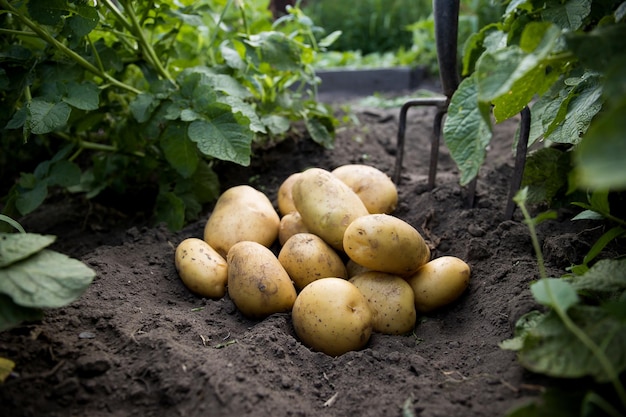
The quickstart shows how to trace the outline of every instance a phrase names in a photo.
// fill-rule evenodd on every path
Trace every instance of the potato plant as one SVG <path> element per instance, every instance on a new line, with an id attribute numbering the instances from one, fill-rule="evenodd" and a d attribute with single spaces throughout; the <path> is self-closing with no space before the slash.
<path id="1" fill-rule="evenodd" d="M 285 138 L 294 120 L 303 121 L 312 139 L 326 146 L 332 144 L 335 120 L 328 108 L 314 101 L 316 80 L 312 63 L 327 41 L 317 38 L 318 28 L 297 7 L 279 21 L 273 22 L 265 1 L 201 0 L 196 2 L 165 0 L 141 2 L 119 1 L 28 0 L 24 1 L 0 0 L 0 84 L 2 105 L 0 143 L 3 149 L 11 150 L 0 155 L 7 183 L 19 177 L 4 199 L 4 212 L 14 218 L 31 212 L 45 200 L 51 188 L 59 187 L 94 198 L 129 197 L 141 190 L 148 194 L 141 209 L 153 212 L 156 221 L 164 221 L 174 230 L 199 214 L 203 205 L 219 196 L 219 181 L 213 168 L 220 160 L 247 165 L 257 146 L 267 146 Z"/>
<path id="2" fill-rule="evenodd" d="M 443 257 L 432 260 L 430 249 L 417 230 L 408 223 L 389 213 L 397 205 L 398 195 L 394 185 L 384 173 L 371 166 L 347 165 L 332 172 L 319 168 L 312 168 L 290 175 L 277 189 L 276 210 L 265 194 L 247 185 L 239 185 L 226 190 L 219 198 L 206 223 L 203 240 L 192 236 L 179 243 L 175 253 L 175 265 L 182 281 L 193 293 L 218 300 L 227 292 L 239 311 L 248 318 L 260 320 L 274 313 L 290 312 L 295 333 L 303 344 L 314 350 L 335 356 L 366 347 L 372 332 L 396 335 L 409 333 L 414 329 L 418 312 L 427 313 L 450 304 L 459 298 L 469 284 L 470 268 L 460 258 Z M 380 190 L 369 210 L 364 206 L 373 199 L 370 190 Z M 358 179 L 353 175 L 343 176 L 347 173 L 368 173 Z"/>

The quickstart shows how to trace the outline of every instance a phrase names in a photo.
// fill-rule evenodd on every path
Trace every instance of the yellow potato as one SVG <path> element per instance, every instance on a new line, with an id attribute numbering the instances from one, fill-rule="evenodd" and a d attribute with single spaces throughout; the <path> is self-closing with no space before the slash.
<path id="1" fill-rule="evenodd" d="M 420 312 L 425 313 L 429 312 L 449 304 L 458 299 L 468 286 L 471 274 L 469 265 L 459 258 L 452 256 L 444 256 L 436 258 L 422 266 L 418 271 L 407 279 L 413 290 L 416 309 Z"/>
<path id="2" fill-rule="evenodd" d="M 226 190 L 218 199 L 214 209 L 207 221 L 204 231 L 204 240 L 225 258 L 230 248 L 236 243 L 242 241 L 254 241 L 268 247 L 277 239 L 280 219 L 271 202 L 265 194 L 247 185 L 239 185 Z"/>
<path id="3" fill-rule="evenodd" d="M 326 243 L 319 236 L 309 233 L 299 233 L 292 236 L 285 244 L 280 251 L 278 259 L 293 281 L 297 289 L 301 289 L 312 282 L 319 279 L 330 277 L 347 278 L 347 272 L 344 263 L 335 250 Z"/>
<path id="4" fill-rule="evenodd" d="M 292 190 L 294 203 L 304 223 L 311 233 L 316 234 L 334 248 L 338 250 L 343 250 L 343 234 L 351 222 L 355 219 L 369 214 L 366 207 L 356 193 L 340 180 L 329 172 L 319 168 L 311 168 L 302 172 L 299 178 L 295 183 Z"/>
<path id="5" fill-rule="evenodd" d="M 217 299 L 222 297 L 226 292 L 226 287 L 228 276 L 228 268 L 226 260 L 203 240 L 196 238 L 187 238 L 178 245 L 175 252 L 175 267 L 181 279 L 187 288 L 198 295 L 209 298 Z"/>
<path id="6" fill-rule="evenodd" d="M 357 219 L 350 224 L 345 232 L 343 244 L 346 254 L 355 262 L 369 269 L 403 276 L 407 276 L 415 272 L 430 259 L 430 250 L 419 232 L 408 223 L 398 218 L 384 214 L 371 214 Z"/>
<path id="7" fill-rule="evenodd" d="M 354 284 L 366 298 L 373 313 L 373 330 L 380 333 L 396 335 L 408 333 L 414 328 L 416 321 L 416 313 L 413 290 L 406 280 L 396 275 L 373 271 L 369 271 L 352 277 L 349 282 Z"/>
<path id="8" fill-rule="evenodd" d="M 351 164 L 341 166 L 332 171 L 332 174 L 336 176 L 350 187 L 361 199 L 371 214 L 380 213 L 390 214 L 396 209 L 398 202 L 398 194 L 397 189 L 390 177 L 375 167 L 361 164 Z"/>
<path id="9" fill-rule="evenodd" d="M 244 241 L 232 246 L 227 256 L 228 268 L 228 294 L 240 311 L 247 317 L 259 319 L 270 315 L 274 313 L 290 311 L 296 298 L 296 292 L 291 279 L 274 254 L 266 247 L 256 242 Z"/>
<path id="10" fill-rule="evenodd" d="M 285 179 L 278 189 L 277 198 L 277 204 L 279 212 L 282 217 L 296 210 L 293 200 L 292 191 L 293 185 L 299 177 L 301 173 L 294 173 Z"/>
<path id="11" fill-rule="evenodd" d="M 300 215 L 296 210 L 283 216 L 280 221 L 279 227 L 279 231 L 278 235 L 279 243 L 282 245 L 292 236 L 298 233 L 307 233 L 308 230 L 304 224 Z"/>
<path id="12" fill-rule="evenodd" d="M 372 313 L 366 299 L 356 286 L 341 278 L 330 277 L 314 281 L 305 287 L 298 296 L 292 310 L 292 322 L 297 335 L 303 344 L 317 351 L 323 352 L 331 356 L 339 356 L 349 351 L 361 349 L 367 344 L 372 332 Z"/>

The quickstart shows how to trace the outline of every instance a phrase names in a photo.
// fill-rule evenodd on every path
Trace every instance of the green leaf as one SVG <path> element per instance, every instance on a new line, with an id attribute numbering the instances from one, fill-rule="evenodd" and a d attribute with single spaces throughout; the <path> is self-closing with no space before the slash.
<path id="1" fill-rule="evenodd" d="M 12 234 L 0 233 L 0 242 L 2 243 L 0 247 L 0 268 L 4 268 L 16 262 L 26 258 L 38 252 L 52 244 L 57 238 L 51 235 L 44 235 L 28 233 L 20 233 Z"/>
<path id="2" fill-rule="evenodd" d="M 12 264 L 6 268 L 0 269 L 0 292 L 10 296 L 15 303 L 25 307 L 46 308 L 56 308 L 64 306 L 78 298 L 90 284 L 95 276 L 95 272 L 79 261 L 53 251 L 44 249 L 28 258 Z"/>
<path id="3" fill-rule="evenodd" d="M 14 303 L 12 299 L 8 296 L 0 293 L 0 332 L 10 329 L 17 326 L 24 321 L 34 321 L 43 319 L 43 314 L 42 310 L 28 307 L 24 307 Z M 2 364 L 1 362 L 3 358 L 0 358 L 0 382 L 2 382 Z"/>
<path id="4" fill-rule="evenodd" d="M 605 218 L 601 214 L 592 210 L 585 210 L 573 217 L 572 220 L 602 220 Z"/>
<path id="5" fill-rule="evenodd" d="M 196 171 L 199 161 L 199 157 L 196 145 L 188 139 L 186 132 L 187 125 L 183 123 L 169 123 L 163 132 L 160 138 L 160 145 L 166 159 L 173 168 L 184 178 L 189 178 Z"/>
<path id="6" fill-rule="evenodd" d="M 29 116 L 27 123 L 28 127 L 33 134 L 44 134 L 52 132 L 65 126 L 69 118 L 71 111 L 69 104 L 63 102 L 51 103 L 35 98 L 28 104 Z"/>
<path id="7" fill-rule="evenodd" d="M 587 291 L 591 291 L 595 293 L 600 293 L 609 296 L 622 293 L 626 288 L 626 259 L 605 259 L 597 262 L 583 275 L 570 278 L 567 280 L 575 290 L 579 292 Z"/>
<path id="8" fill-rule="evenodd" d="M 547 7 L 541 13 L 542 18 L 557 25 L 562 29 L 574 31 L 580 29 L 585 19 L 591 11 L 591 0 L 568 0 L 562 3 L 560 2 L 546 2 Z"/>
<path id="9" fill-rule="evenodd" d="M 546 139 L 556 143 L 578 144 L 587 131 L 592 120 L 602 107 L 602 96 L 603 90 L 598 78 L 598 74 L 592 73 L 587 73 L 578 80 L 569 80 L 576 83 L 569 93 L 567 98 L 561 104 L 561 108 L 558 113 L 565 113 L 564 117 L 558 117 L 552 124 L 546 135 Z"/>
<path id="10" fill-rule="evenodd" d="M 171 231 L 179 230 L 183 227 L 185 220 L 185 208 L 183 200 L 177 197 L 173 192 L 167 192 L 158 194 L 155 210 L 155 219 L 157 223 L 162 222 L 166 224 Z"/>
<path id="11" fill-rule="evenodd" d="M 581 186 L 586 187 L 606 189 L 626 190 L 626 137 L 624 133 L 626 129 L 626 97 L 622 97 L 619 103 L 599 115 L 593 122 L 584 138 L 577 147 L 574 153 L 576 182 Z"/>
<path id="12" fill-rule="evenodd" d="M 223 96 L 218 99 L 219 102 L 229 105 L 232 109 L 233 112 L 237 112 L 249 120 L 249 126 L 251 131 L 258 133 L 267 133 L 265 122 L 261 120 L 255 108 L 249 103 L 236 96 Z"/>
<path id="13" fill-rule="evenodd" d="M 572 306 L 578 303 L 579 299 L 574 288 L 569 283 L 564 280 L 556 278 L 544 278 L 534 283 L 530 286 L 531 292 L 538 303 L 558 310 L 566 311 Z"/>
<path id="14" fill-rule="evenodd" d="M 302 64 L 301 60 L 302 54 L 301 48 L 296 41 L 281 32 L 270 31 L 252 35 L 243 42 L 252 47 L 254 52 L 258 54 L 260 61 L 270 63 L 273 68 L 282 71 L 296 71 L 300 70 Z"/>
<path id="15" fill-rule="evenodd" d="M 580 31 L 567 33 L 565 36 L 566 43 L 568 47 L 581 61 L 586 67 L 598 71 L 605 71 L 612 65 L 616 58 L 624 55 L 624 49 L 621 44 L 626 36 L 626 24 L 599 26 L 588 32 L 582 32 Z"/>
<path id="16" fill-rule="evenodd" d="M 485 158 L 486 148 L 492 137 L 491 125 L 487 122 L 486 109 L 478 103 L 478 95 L 475 76 L 464 79 L 452 97 L 448 109 L 448 116 L 444 125 L 443 134 L 445 142 L 461 173 L 460 183 L 465 186 L 476 176 Z"/>
<path id="17" fill-rule="evenodd" d="M 76 37 L 84 37 L 97 27 L 99 19 L 97 9 L 86 4 L 77 4 L 73 15 L 67 19 L 67 23 L 73 33 Z"/>
<path id="18" fill-rule="evenodd" d="M 498 122 L 506 119 L 518 113 L 528 104 L 535 94 L 544 92 L 559 76 L 551 71 L 544 60 L 553 50 L 560 36 L 560 31 L 556 26 L 539 23 L 529 23 L 525 29 L 522 38 L 522 43 L 526 48 L 537 45 L 535 50 L 527 54 L 521 46 L 513 45 L 491 52 L 484 53 L 477 62 L 476 69 L 478 100 L 482 102 L 495 103 L 494 114 Z"/>
<path id="19" fill-rule="evenodd" d="M 51 186 L 56 185 L 63 187 L 69 187 L 79 183 L 82 175 L 80 167 L 76 164 L 67 160 L 61 160 L 51 165 L 47 184 Z"/>
<path id="20" fill-rule="evenodd" d="M 210 112 L 207 116 L 208 120 L 201 120 L 192 122 L 189 126 L 187 132 L 190 139 L 197 144 L 199 150 L 205 155 L 226 161 L 230 161 L 245 166 L 250 164 L 251 146 L 253 135 L 249 128 L 245 125 L 243 120 L 239 119 L 236 114 L 233 114 L 229 106 L 222 104 L 214 104 Z"/>
<path id="21" fill-rule="evenodd" d="M 518 359 L 523 366 L 533 372 L 541 373 L 549 376 L 563 378 L 578 378 L 590 376 L 600 383 L 608 382 L 610 376 L 605 373 L 603 368 L 594 355 L 574 334 L 567 329 L 555 311 L 551 310 L 535 327 L 527 330 L 523 348 L 518 351 Z M 626 367 L 626 322 L 618 319 L 602 308 L 583 305 L 575 305 L 569 309 L 568 314 L 573 322 L 602 350 L 611 363 L 617 374 L 621 373 Z"/>
<path id="22" fill-rule="evenodd" d="M 36 184 L 34 188 L 20 193 L 16 198 L 15 205 L 17 209 L 21 215 L 25 215 L 30 213 L 40 206 L 46 198 L 48 194 L 48 189 L 46 181 L 41 181 Z"/>
<path id="23" fill-rule="evenodd" d="M 263 125 L 267 127 L 267 128 L 271 134 L 276 135 L 281 135 L 287 132 L 291 126 L 290 122 L 288 118 L 280 115 L 271 114 L 263 117 L 262 120 Z"/>
<path id="24" fill-rule="evenodd" d="M 69 15 L 69 12 L 67 4 L 65 0 L 29 0 L 27 4 L 28 12 L 33 19 L 41 24 L 54 26 L 62 23 L 64 17 Z"/>
<path id="25" fill-rule="evenodd" d="M 67 96 L 63 98 L 63 101 L 76 108 L 87 111 L 97 110 L 99 106 L 99 88 L 94 84 L 90 82 L 81 83 L 71 82 L 67 84 Z"/>
<path id="26" fill-rule="evenodd" d="M 567 190 L 567 175 L 570 170 L 570 161 L 569 154 L 553 148 L 542 148 L 529 154 L 527 158 L 523 176 L 522 187 L 527 186 L 529 190 L 527 200 L 531 204 L 543 203 L 544 202 L 551 203 L 556 196 L 561 192 Z"/>
<path id="27" fill-rule="evenodd" d="M 142 123 L 146 122 L 150 117 L 160 102 L 152 94 L 146 93 L 142 93 L 137 96 L 130 104 L 130 108 L 132 113 L 134 117 L 137 122 Z"/>
<path id="28" fill-rule="evenodd" d="M 333 145 L 333 137 L 331 134 L 326 120 L 320 117 L 306 117 L 305 120 L 305 125 L 312 139 L 317 143 L 323 146 L 328 149 L 332 149 Z"/>

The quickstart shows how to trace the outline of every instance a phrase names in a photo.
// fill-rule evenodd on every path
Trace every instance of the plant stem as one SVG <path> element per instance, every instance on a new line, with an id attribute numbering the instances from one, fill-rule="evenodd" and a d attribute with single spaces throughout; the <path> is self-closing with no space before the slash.
<path id="1" fill-rule="evenodd" d="M 603 351 L 581 328 L 577 326 L 558 302 L 548 283 L 543 257 L 536 232 L 534 222 L 527 209 L 525 203 L 525 194 L 521 197 L 515 199 L 518 205 L 523 214 L 525 221 L 529 228 L 533 245 L 536 255 L 541 278 L 544 279 L 544 284 L 546 293 L 550 299 L 552 307 L 568 330 L 594 355 L 609 378 L 621 401 L 624 408 L 626 409 L 626 392 L 619 379 L 619 375 L 615 371 L 610 361 Z"/>
<path id="2" fill-rule="evenodd" d="M 220 26 L 224 19 L 227 11 L 230 7 L 233 1 L 234 0 L 228 0 L 221 13 L 218 22 L 216 22 L 214 30 L 209 40 L 209 51 L 211 55 L 211 59 L 212 63 L 215 63 L 215 59 L 213 53 L 214 48 L 212 47 L 216 41 L 220 28 Z"/>
<path id="3" fill-rule="evenodd" d="M 132 27 L 132 32 L 138 36 L 138 40 L 147 57 L 160 75 L 169 81 L 174 85 L 177 85 L 173 78 L 162 64 L 151 44 L 147 40 L 135 13 L 131 3 L 127 0 L 123 2 L 127 14 L 129 16 Z"/>

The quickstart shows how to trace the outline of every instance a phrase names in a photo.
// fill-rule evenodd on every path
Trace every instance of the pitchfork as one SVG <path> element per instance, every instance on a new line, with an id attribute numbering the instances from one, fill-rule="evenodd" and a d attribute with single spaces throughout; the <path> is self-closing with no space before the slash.
<path id="1" fill-rule="evenodd" d="M 434 97 L 413 99 L 404 103 L 400 110 L 396 158 L 393 179 L 396 184 L 400 184 L 405 138 L 407 113 L 409 108 L 417 106 L 435 106 L 437 110 L 435 116 L 431 144 L 428 183 L 429 190 L 434 189 L 437 170 L 439 147 L 443 118 L 447 112 L 450 100 L 459 85 L 459 77 L 457 69 L 457 49 L 459 0 L 433 0 L 433 9 L 436 45 L 440 77 L 444 97 Z M 512 219 L 515 208 L 513 197 L 521 185 L 527 149 L 531 117 L 529 108 L 525 107 L 521 112 L 520 133 L 516 151 L 514 170 L 511 182 L 505 214 L 505 219 Z M 475 197 L 477 176 L 468 185 L 468 206 L 473 208 Z"/>

